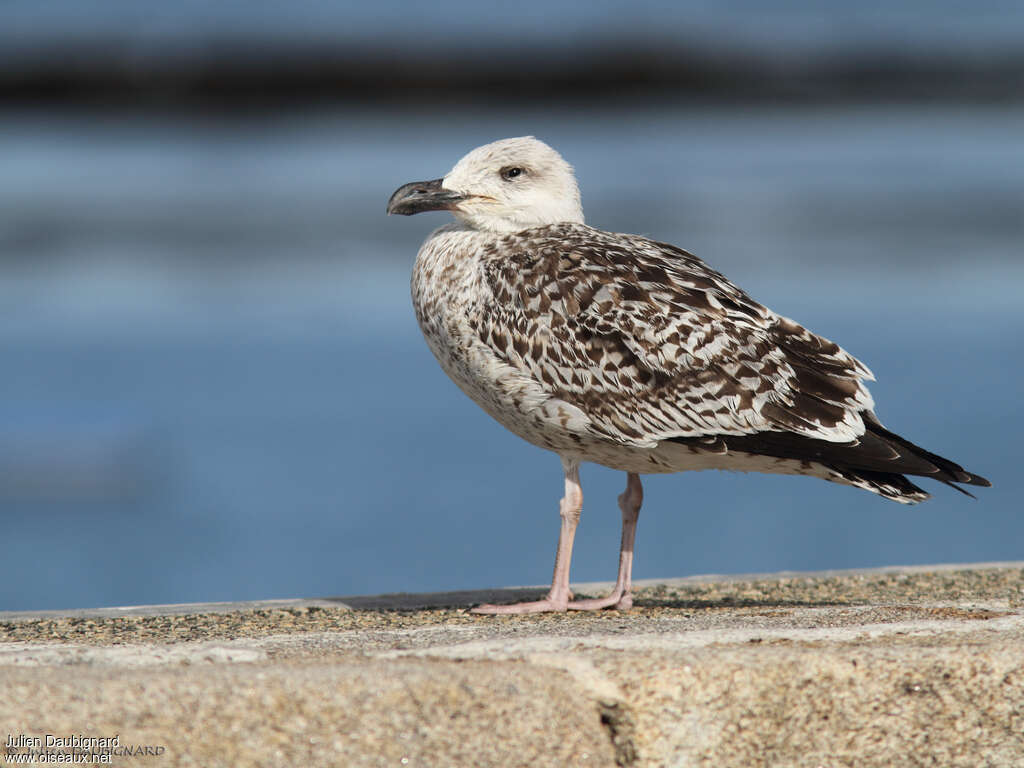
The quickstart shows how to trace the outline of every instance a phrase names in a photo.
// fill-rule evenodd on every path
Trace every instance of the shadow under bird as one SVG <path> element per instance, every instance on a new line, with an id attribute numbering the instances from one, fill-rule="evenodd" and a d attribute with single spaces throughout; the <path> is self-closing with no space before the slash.
<path id="1" fill-rule="evenodd" d="M 438 210 L 450 211 L 457 221 L 432 232 L 418 252 L 412 279 L 412 298 L 421 330 L 442 368 L 468 396 L 511 432 L 561 456 L 566 488 L 560 504 L 561 528 L 551 589 L 544 600 L 510 605 L 481 605 L 478 613 L 517 613 L 631 607 L 632 552 L 642 495 L 641 474 L 713 469 L 807 475 L 862 488 L 897 502 L 913 504 L 929 497 L 905 475 L 930 477 L 965 493 L 956 483 L 989 487 L 990 482 L 884 428 L 873 412 L 874 402 L 864 382 L 875 378 L 867 367 L 834 343 L 761 305 L 685 249 L 635 235 L 611 233 L 586 226 L 573 169 L 555 150 L 531 136 L 498 141 L 470 151 L 444 178 L 402 185 L 390 198 L 386 212 L 405 215 Z M 627 472 L 626 490 L 619 496 L 623 530 L 618 575 L 613 593 L 601 599 L 574 600 L 569 587 L 570 553 L 583 502 L 578 466 L 586 460 Z"/>

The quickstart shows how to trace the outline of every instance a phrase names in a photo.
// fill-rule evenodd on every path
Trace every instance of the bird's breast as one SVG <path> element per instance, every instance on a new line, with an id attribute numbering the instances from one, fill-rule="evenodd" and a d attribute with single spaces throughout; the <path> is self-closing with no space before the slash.
<path id="1" fill-rule="evenodd" d="M 421 248 L 413 271 L 412 298 L 418 322 L 428 344 L 445 373 L 481 408 L 509 430 L 536 445 L 563 453 L 579 445 L 573 431 L 581 431 L 581 412 L 557 399 L 527 369 L 500 355 L 485 341 L 503 332 L 493 326 L 503 313 L 492 311 L 498 301 L 484 275 L 482 255 L 485 244 L 467 233 L 449 233 L 434 234 Z"/>

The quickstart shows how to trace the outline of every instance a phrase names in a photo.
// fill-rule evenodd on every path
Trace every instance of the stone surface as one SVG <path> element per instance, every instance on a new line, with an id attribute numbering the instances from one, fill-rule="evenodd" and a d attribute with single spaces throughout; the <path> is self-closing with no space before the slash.
<path id="1" fill-rule="evenodd" d="M 480 600 L 519 599 L 524 591 L 385 596 L 209 606 L 161 606 L 31 614 L 0 614 L 0 736 L 119 735 L 123 744 L 164 747 L 157 756 L 114 756 L 113 764 L 232 766 L 337 765 L 368 766 L 601 766 L 1024 766 L 1024 563 L 821 573 L 694 578 L 643 583 L 630 613 L 477 617 L 464 607 Z M 607 585 L 576 585 L 577 593 L 598 593 Z"/>

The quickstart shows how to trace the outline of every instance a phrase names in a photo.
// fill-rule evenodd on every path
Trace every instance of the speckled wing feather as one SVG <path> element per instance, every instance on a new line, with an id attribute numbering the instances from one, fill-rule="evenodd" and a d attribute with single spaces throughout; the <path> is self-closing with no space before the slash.
<path id="1" fill-rule="evenodd" d="M 665 439 L 781 431 L 832 442 L 848 442 L 865 433 L 863 414 L 874 404 L 861 380 L 874 378 L 866 367 L 835 344 L 760 305 L 700 259 L 676 247 L 637 236 L 608 233 L 578 224 L 560 224 L 523 231 L 500 239 L 487 247 L 482 267 L 494 301 L 477 306 L 470 319 L 479 335 L 507 365 L 527 372 L 553 396 L 576 407 L 587 416 L 587 429 L 595 436 L 629 445 L 650 447 Z"/>

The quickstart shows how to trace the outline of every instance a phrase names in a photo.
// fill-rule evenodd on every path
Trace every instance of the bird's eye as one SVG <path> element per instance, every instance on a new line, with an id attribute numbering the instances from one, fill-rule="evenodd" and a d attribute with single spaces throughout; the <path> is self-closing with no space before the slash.
<path id="1" fill-rule="evenodd" d="M 517 177 L 521 176 L 524 172 L 524 168 L 513 166 L 501 168 L 500 174 L 503 179 L 507 181 L 510 181 Z"/>

